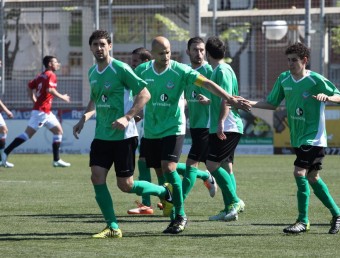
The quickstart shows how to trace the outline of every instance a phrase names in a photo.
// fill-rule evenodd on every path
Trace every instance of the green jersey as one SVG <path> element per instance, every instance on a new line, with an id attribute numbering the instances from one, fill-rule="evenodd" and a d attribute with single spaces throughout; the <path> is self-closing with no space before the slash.
<path id="1" fill-rule="evenodd" d="M 208 128 L 209 118 L 209 105 L 200 104 L 197 98 L 198 93 L 210 98 L 210 92 L 206 89 L 202 87 L 198 87 L 195 85 L 189 85 L 185 91 L 185 97 L 187 101 L 188 112 L 190 125 L 189 128 Z M 207 62 L 195 70 L 207 78 L 211 78 L 210 77 L 212 73 L 212 68 Z"/>
<path id="2" fill-rule="evenodd" d="M 91 90 L 90 97 L 95 104 L 96 112 L 96 122 L 95 137 L 93 138 L 104 140 L 121 140 L 133 137 L 138 135 L 136 125 L 134 119 L 130 120 L 128 125 L 125 130 L 112 129 L 111 126 L 112 122 L 125 115 L 131 108 L 133 104 L 133 95 L 137 95 L 146 85 L 145 81 L 139 78 L 132 70 L 129 65 L 112 58 L 111 62 L 103 71 L 99 72 L 98 69 L 97 64 L 91 67 L 88 72 L 88 76 Z"/>
<path id="3" fill-rule="evenodd" d="M 293 78 L 289 71 L 281 73 L 281 74 L 276 81 L 272 90 L 267 98 L 267 102 L 278 107 L 284 98 L 287 111 L 288 124 L 290 129 L 290 139 L 292 147 L 299 147 L 302 145 L 310 145 L 314 146 L 327 147 L 327 138 L 325 122 L 325 103 L 315 99 L 311 96 L 321 93 L 331 96 L 335 94 L 340 94 L 339 90 L 327 79 L 321 75 L 315 72 L 307 71 L 307 75 L 301 79 L 297 81 Z"/>
<path id="4" fill-rule="evenodd" d="M 231 66 L 225 63 L 221 63 L 214 70 L 212 75 L 210 79 L 221 87 L 229 94 L 234 96 L 239 95 L 238 88 L 238 84 L 236 76 Z M 231 107 L 228 115 L 224 122 L 224 132 L 235 132 L 243 134 L 243 123 L 241 118 L 237 110 L 237 109 Z M 220 117 L 222 99 L 219 97 L 211 94 L 210 115 L 210 133 L 217 133 L 219 117 Z"/>
<path id="5" fill-rule="evenodd" d="M 186 128 L 186 120 L 184 112 L 185 105 L 184 100 L 184 92 L 185 88 L 194 83 L 200 74 L 187 65 L 179 63 L 171 59 L 169 65 L 162 73 L 158 74 L 154 69 L 154 60 L 140 64 L 135 70 L 136 74 L 146 81 L 148 83 L 147 87 L 151 95 L 151 99 L 146 105 L 144 111 L 144 138 L 157 139 L 172 135 L 184 135 Z"/>

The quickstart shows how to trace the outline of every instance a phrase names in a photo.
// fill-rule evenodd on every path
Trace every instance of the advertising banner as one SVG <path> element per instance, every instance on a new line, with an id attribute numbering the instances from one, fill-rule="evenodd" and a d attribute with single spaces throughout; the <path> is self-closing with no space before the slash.
<path id="1" fill-rule="evenodd" d="M 268 119 L 261 118 L 251 113 L 240 112 L 244 125 L 244 133 L 236 150 L 237 154 L 273 154 L 273 130 L 269 120 L 273 117 L 268 115 Z M 94 136 L 95 126 L 95 117 L 86 122 L 78 141 L 73 135 L 73 127 L 83 115 L 84 109 L 77 109 L 57 110 L 51 110 L 57 117 L 61 123 L 64 131 L 60 152 L 71 154 L 88 154 L 90 150 L 90 145 Z M 32 138 L 12 151 L 14 153 L 52 153 L 52 133 L 46 128 L 41 128 Z M 24 132 L 27 126 L 31 113 L 31 109 L 15 109 L 11 110 L 15 118 L 9 120 L 3 112 L 2 114 L 9 130 L 6 142 L 7 146 L 17 136 Z M 183 149 L 183 154 L 187 154 L 191 145 L 190 131 L 188 129 Z"/>

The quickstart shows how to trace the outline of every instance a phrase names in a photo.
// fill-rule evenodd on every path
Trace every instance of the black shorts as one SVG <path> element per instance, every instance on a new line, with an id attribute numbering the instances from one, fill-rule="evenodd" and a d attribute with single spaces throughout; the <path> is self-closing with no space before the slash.
<path id="1" fill-rule="evenodd" d="M 233 163 L 235 150 L 239 142 L 242 135 L 242 134 L 234 132 L 224 132 L 227 138 L 226 140 L 221 140 L 218 138 L 216 133 L 214 134 L 210 134 L 209 137 L 209 154 L 207 160 L 209 160 L 215 162 L 220 162 L 227 161 Z"/>
<path id="2" fill-rule="evenodd" d="M 179 161 L 182 150 L 184 140 L 185 136 L 183 135 L 173 135 L 165 137 L 156 139 L 145 139 L 145 156 L 147 167 L 152 168 L 161 168 L 161 161 L 163 160 L 175 162 L 177 163 Z"/>
<path id="3" fill-rule="evenodd" d="M 141 158 L 145 158 L 145 145 L 144 147 L 145 143 L 145 139 L 143 136 L 140 140 L 139 151 L 139 157 Z"/>
<path id="4" fill-rule="evenodd" d="M 205 162 L 207 158 L 208 154 L 209 142 L 209 129 L 207 128 L 190 128 L 192 143 L 188 156 L 188 158 L 189 158 L 195 161 L 201 162 Z"/>
<path id="5" fill-rule="evenodd" d="M 116 141 L 108 141 L 104 140 L 94 139 L 91 144 L 90 157 L 90 161 L 89 166 L 99 166 L 105 168 L 109 170 L 112 166 L 114 164 L 116 175 L 118 177 L 129 177 L 133 175 L 135 166 L 135 156 L 136 150 L 138 143 L 138 137 L 133 137 L 127 139 Z"/>
<path id="6" fill-rule="evenodd" d="M 294 161 L 294 165 L 305 169 L 308 169 L 309 171 L 314 170 L 321 170 L 322 168 L 322 161 L 325 156 L 325 148 L 323 147 L 315 146 L 303 145 L 298 148 L 294 148 L 296 156 L 296 160 Z"/>

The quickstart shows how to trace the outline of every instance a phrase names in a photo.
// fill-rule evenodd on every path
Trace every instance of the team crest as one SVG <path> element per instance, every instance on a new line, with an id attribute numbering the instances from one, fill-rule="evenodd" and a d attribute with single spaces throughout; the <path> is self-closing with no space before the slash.
<path id="1" fill-rule="evenodd" d="M 310 93 L 308 92 L 303 92 L 302 97 L 305 99 L 309 97 L 310 95 Z"/>
<path id="2" fill-rule="evenodd" d="M 108 81 L 104 83 L 104 87 L 107 89 L 111 87 L 110 81 L 109 83 Z"/>
<path id="3" fill-rule="evenodd" d="M 168 81 L 167 85 L 165 86 L 169 89 L 175 88 L 173 87 L 175 86 L 174 83 L 172 81 Z"/>

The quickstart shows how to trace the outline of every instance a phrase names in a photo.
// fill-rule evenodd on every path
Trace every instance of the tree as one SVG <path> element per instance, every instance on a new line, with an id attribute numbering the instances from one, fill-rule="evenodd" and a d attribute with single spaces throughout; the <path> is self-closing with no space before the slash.
<path id="1" fill-rule="evenodd" d="M 21 10 L 19 9 L 12 9 L 7 13 L 6 13 L 3 26 L 4 26 L 5 36 L 5 65 L 6 63 L 5 70 L 5 79 L 9 79 L 8 80 L 12 79 L 12 74 L 14 62 L 17 54 L 19 50 L 19 40 L 20 42 L 19 33 L 19 22 L 21 14 Z M 13 50 L 9 50 L 12 43 L 10 39 L 9 41 L 7 37 L 8 35 L 8 30 L 10 27 L 14 27 L 15 33 L 15 38 Z"/>

